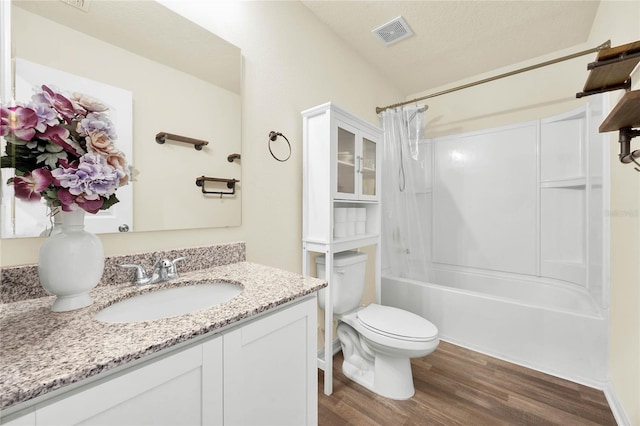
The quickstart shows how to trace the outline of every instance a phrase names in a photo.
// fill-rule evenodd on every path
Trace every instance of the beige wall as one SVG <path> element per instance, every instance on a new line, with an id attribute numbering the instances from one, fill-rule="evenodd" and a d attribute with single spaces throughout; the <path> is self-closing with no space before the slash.
<path id="1" fill-rule="evenodd" d="M 330 100 L 376 124 L 374 106 L 394 103 L 401 95 L 313 17 L 303 6 L 295 2 L 224 2 L 205 6 L 215 10 L 205 15 L 209 25 L 217 34 L 240 47 L 244 58 L 242 138 L 243 142 L 243 225 L 238 228 L 139 233 L 130 235 L 108 235 L 102 237 L 107 255 L 239 240 L 246 240 L 249 260 L 300 272 L 301 243 L 301 110 Z M 611 377 L 614 388 L 632 424 L 640 424 L 640 324 L 639 313 L 640 253 L 639 176 L 631 167 L 619 165 L 613 154 L 617 152 L 617 144 L 612 142 L 611 179 L 611 211 L 629 211 L 627 216 L 611 216 L 612 271 L 611 276 Z M 573 95 L 582 89 L 586 76 L 586 64 L 594 58 L 588 56 L 428 101 L 427 132 L 432 136 L 484 128 L 559 113 L 579 104 Z M 610 38 L 615 45 L 640 39 L 640 7 L 638 1 L 612 2 L 603 0 L 589 41 L 581 46 L 521 64 L 523 66 L 594 46 Z M 4 266 L 36 262 L 41 239 L 25 239 L 12 241 L 3 240 L 0 264 Z M 271 158 L 266 147 L 267 135 L 271 129 L 284 133 L 292 142 L 293 154 L 287 163 L 279 163 Z M 504 69 L 471 79 L 481 78 L 510 70 Z"/>
<path id="2" fill-rule="evenodd" d="M 611 133 L 611 197 L 610 208 L 611 238 L 610 317 L 611 321 L 610 342 L 610 377 L 613 390 L 632 424 L 640 424 L 640 176 L 630 165 L 621 165 L 617 159 L 618 150 L 617 133 Z M 595 60 L 595 54 L 579 58 L 428 100 L 429 109 L 426 114 L 426 130 L 428 137 L 447 135 L 549 116 L 569 110 L 582 104 L 587 99 L 577 100 L 574 93 L 581 91 L 587 76 L 586 64 Z M 463 84 L 594 47 L 609 39 L 615 46 L 640 39 L 640 1 L 614 1 L 602 0 L 588 41 L 584 44 L 546 56 L 431 90 L 411 95 L 406 99 L 411 99 Z M 610 92 L 610 103 L 612 108 L 623 93 Z M 640 140 L 634 139 L 633 148 L 640 149 Z"/>
<path id="3" fill-rule="evenodd" d="M 401 95 L 321 23 L 303 6 L 296 2 L 203 2 L 198 6 L 209 10 L 198 14 L 215 33 L 241 48 L 244 62 L 242 136 L 242 226 L 233 228 L 138 233 L 127 235 L 101 235 L 107 255 L 139 252 L 150 250 L 203 245 L 211 243 L 246 240 L 248 260 L 294 271 L 301 271 L 301 168 L 302 128 L 300 111 L 321 103 L 332 101 L 376 124 L 375 106 L 397 101 Z M 42 239 L 1 240 L 0 266 L 36 263 Z M 291 140 L 293 153 L 289 161 L 280 164 L 271 157 L 267 148 L 267 135 L 272 129 L 281 132 Z"/>
<path id="4" fill-rule="evenodd" d="M 610 212 L 611 234 L 610 323 L 610 367 L 609 372 L 612 386 L 631 424 L 636 425 L 640 424 L 640 174 L 629 165 L 623 165 L 618 162 L 619 145 L 617 132 L 611 132 L 611 191 Z M 614 46 L 628 42 L 640 40 L 640 0 L 631 2 L 622 2 L 602 1 L 591 34 L 591 40 L 610 38 Z M 615 105 L 622 93 L 618 91 L 611 94 L 611 106 Z M 632 140 L 632 149 L 640 149 L 640 138 Z M 634 88 L 640 90 L 640 84 Z"/>

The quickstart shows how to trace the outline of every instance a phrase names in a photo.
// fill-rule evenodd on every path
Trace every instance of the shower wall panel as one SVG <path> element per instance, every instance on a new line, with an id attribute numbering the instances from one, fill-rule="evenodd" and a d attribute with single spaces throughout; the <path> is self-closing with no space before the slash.
<path id="1" fill-rule="evenodd" d="M 506 128 L 438 139 L 434 143 L 433 205 L 438 207 L 433 210 L 433 261 L 444 264 L 534 275 L 537 271 L 537 214 L 538 186 L 537 147 L 538 127 L 535 121 Z"/>

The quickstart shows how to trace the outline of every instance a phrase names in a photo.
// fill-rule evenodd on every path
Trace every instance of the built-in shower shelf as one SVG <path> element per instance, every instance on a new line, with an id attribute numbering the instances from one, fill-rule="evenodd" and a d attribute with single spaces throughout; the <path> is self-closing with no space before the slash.
<path id="1" fill-rule="evenodd" d="M 640 61 L 640 41 L 636 41 L 628 44 L 605 49 L 599 51 L 595 62 L 589 63 L 586 68 L 590 71 L 584 86 L 583 91 L 576 95 L 578 98 L 590 95 L 614 90 L 630 88 L 630 75 L 633 70 Z"/>
<path id="2" fill-rule="evenodd" d="M 554 188 L 577 189 L 584 189 L 586 186 L 586 177 L 574 177 L 572 178 L 545 180 L 540 183 L 541 188 Z"/>

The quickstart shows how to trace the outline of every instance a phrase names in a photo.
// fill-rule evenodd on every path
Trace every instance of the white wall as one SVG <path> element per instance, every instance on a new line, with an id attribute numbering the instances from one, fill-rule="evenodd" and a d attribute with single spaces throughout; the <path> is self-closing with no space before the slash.
<path id="1" fill-rule="evenodd" d="M 375 106 L 396 102 L 402 95 L 352 51 L 298 2 L 229 2 L 199 2 L 196 14 L 206 26 L 223 38 L 241 48 L 244 62 L 242 136 L 242 226 L 234 228 L 208 229 L 136 233 L 129 235 L 101 235 L 107 255 L 130 253 L 160 249 L 196 246 L 220 242 L 243 240 L 247 242 L 248 260 L 294 271 L 301 270 L 301 139 L 302 131 L 300 111 L 323 102 L 332 101 L 377 125 Z M 0 266 L 36 263 L 42 239 L 1 240 Z M 292 143 L 293 153 L 289 161 L 280 164 L 271 157 L 267 148 L 267 134 L 272 130 L 283 132 Z"/>

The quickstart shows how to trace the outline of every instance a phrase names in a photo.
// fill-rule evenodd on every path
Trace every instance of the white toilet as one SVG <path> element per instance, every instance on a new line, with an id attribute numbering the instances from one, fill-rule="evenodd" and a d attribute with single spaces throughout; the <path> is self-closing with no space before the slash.
<path id="1" fill-rule="evenodd" d="M 364 290 L 367 253 L 347 251 L 334 254 L 334 270 L 330 282 L 333 305 L 333 312 L 338 321 L 337 333 L 341 344 L 344 358 L 342 370 L 347 377 L 381 396 L 399 400 L 411 398 L 415 392 L 413 381 L 410 358 L 426 356 L 435 350 L 439 342 L 437 328 L 427 320 L 415 314 L 396 308 L 374 304 L 364 307 L 358 307 Z M 325 279 L 325 256 L 318 256 L 316 260 L 319 278 Z M 325 291 L 319 293 L 319 305 L 323 310 L 325 306 Z"/>

